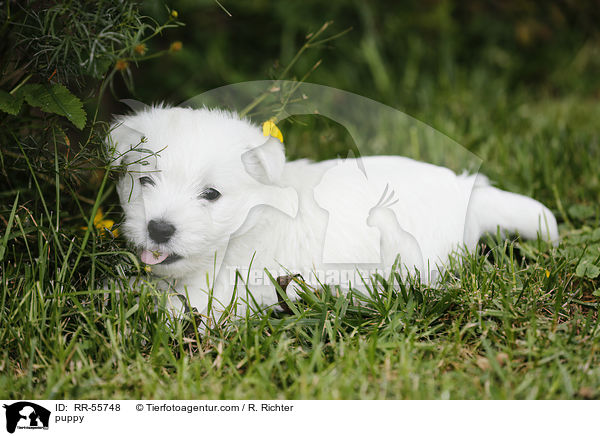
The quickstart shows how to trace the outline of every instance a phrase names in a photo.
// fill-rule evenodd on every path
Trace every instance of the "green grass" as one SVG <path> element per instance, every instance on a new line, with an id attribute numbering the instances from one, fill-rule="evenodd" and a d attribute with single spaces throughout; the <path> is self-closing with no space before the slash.
<path id="1" fill-rule="evenodd" d="M 455 91 L 456 98 L 468 100 L 470 105 L 441 107 L 430 122 L 484 158 L 484 171 L 502 187 L 535 196 L 553 208 L 559 219 L 563 243 L 552 249 L 537 241 L 507 241 L 489 236 L 479 253 L 456 260 L 438 288 L 400 284 L 393 279 L 377 282 L 372 296 L 333 297 L 326 289 L 298 304 L 299 315 L 281 316 L 268 310 L 239 322 L 230 322 L 199 338 L 186 323 L 169 321 L 166 313 L 154 311 L 152 285 L 138 287 L 141 292 L 118 298 L 113 294 L 106 301 L 96 279 L 112 273 L 118 263 L 128 275 L 137 267 L 123 250 L 124 243 L 88 230 L 69 241 L 51 214 L 28 218 L 23 210 L 12 210 L 1 243 L 5 258 L 17 241 L 27 244 L 27 255 L 2 264 L 0 344 L 0 397 L 17 398 L 321 398 L 325 399 L 370 398 L 600 398 L 600 347 L 598 266 L 600 259 L 600 214 L 598 206 L 598 138 L 594 122 L 598 117 L 598 105 L 583 98 L 527 100 L 527 94 L 512 94 L 514 100 L 502 106 L 467 87 Z M 109 207 L 106 193 L 101 189 L 95 202 Z M 51 211 L 56 199 L 46 199 Z"/>

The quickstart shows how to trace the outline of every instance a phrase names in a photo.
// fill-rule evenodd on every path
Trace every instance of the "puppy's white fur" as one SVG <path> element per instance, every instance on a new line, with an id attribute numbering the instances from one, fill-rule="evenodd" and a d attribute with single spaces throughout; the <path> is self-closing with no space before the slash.
<path id="1" fill-rule="evenodd" d="M 362 158 L 363 171 L 369 182 L 356 175 L 356 166 L 352 160 L 314 163 L 305 160 L 286 162 L 282 143 L 273 138 L 266 139 L 259 127 L 233 113 L 215 110 L 159 107 L 120 117 L 112 130 L 110 141 L 116 164 L 126 161 L 128 173 L 118 181 L 118 191 L 125 216 L 122 233 L 140 252 L 148 250 L 170 255 L 175 261 L 153 265 L 154 274 L 172 278 L 179 292 L 189 295 L 190 305 L 206 313 L 210 288 L 215 301 L 228 305 L 233 293 L 232 269 L 262 271 L 266 268 L 276 276 L 284 271 L 302 272 L 307 282 L 306 271 L 361 267 L 377 258 L 377 268 L 390 268 L 399 254 L 405 272 L 417 271 L 425 278 L 442 266 L 452 252 L 474 248 L 483 232 L 496 232 L 498 228 L 530 238 L 541 236 L 554 242 L 558 241 L 556 220 L 548 209 L 535 200 L 494 188 L 481 176 L 457 175 L 451 170 L 401 157 L 383 156 Z M 156 243 L 148 235 L 148 222 L 159 219 L 173 225 L 176 231 L 166 243 Z M 253 300 L 263 304 L 276 303 L 275 287 L 269 283 L 250 285 Z M 384 186 L 395 197 L 389 207 L 365 209 L 358 198 L 376 198 Z M 208 200 L 200 194 L 213 187 L 222 194 L 217 200 Z M 150 177 L 155 185 L 141 186 L 138 179 L 143 176 Z M 328 254 L 340 254 L 340 259 L 327 259 Z M 373 238 L 375 227 L 381 238 Z M 148 156 L 146 150 L 156 153 Z"/>

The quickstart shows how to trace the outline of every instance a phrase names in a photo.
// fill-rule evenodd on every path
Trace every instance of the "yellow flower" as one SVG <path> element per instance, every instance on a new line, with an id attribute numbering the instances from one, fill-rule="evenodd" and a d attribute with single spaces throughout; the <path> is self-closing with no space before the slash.
<path id="1" fill-rule="evenodd" d="M 147 49 L 146 45 L 144 44 L 139 44 L 134 47 L 135 52 L 141 55 L 143 55 L 146 53 Z"/>
<path id="2" fill-rule="evenodd" d="M 116 229 L 113 230 L 112 228 L 115 224 L 113 220 L 109 219 L 105 219 L 103 212 L 101 208 L 99 208 L 94 218 L 93 224 L 95 228 L 101 231 L 104 230 L 105 232 L 101 232 L 101 235 L 104 235 L 106 232 L 114 237 L 118 237 L 118 230 Z M 83 230 L 87 230 L 89 227 L 82 227 Z"/>
<path id="3" fill-rule="evenodd" d="M 129 64 L 126 60 L 122 59 L 118 59 L 115 65 L 115 69 L 119 71 L 122 71 L 127 69 Z"/>
<path id="4" fill-rule="evenodd" d="M 179 18 L 178 17 L 178 12 L 176 10 L 172 10 L 171 13 L 171 17 L 175 19 Z"/>
<path id="5" fill-rule="evenodd" d="M 263 123 L 262 128 L 263 126 L 263 135 L 266 136 L 272 136 L 278 139 L 283 143 L 283 137 L 281 132 L 277 126 L 272 119 L 269 120 Z"/>
<path id="6" fill-rule="evenodd" d="M 169 50 L 169 51 L 173 52 L 177 52 L 181 50 L 182 48 L 182 42 L 180 41 L 176 41 L 172 43 L 171 44 Z"/>
<path id="7" fill-rule="evenodd" d="M 550 276 L 550 271 L 546 269 L 545 272 L 546 277 L 549 278 Z"/>

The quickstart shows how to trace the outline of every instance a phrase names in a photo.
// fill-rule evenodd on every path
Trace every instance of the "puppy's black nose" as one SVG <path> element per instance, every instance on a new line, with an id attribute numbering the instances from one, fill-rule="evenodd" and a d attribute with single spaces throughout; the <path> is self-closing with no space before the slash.
<path id="1" fill-rule="evenodd" d="M 148 230 L 150 238 L 157 243 L 164 243 L 168 241 L 175 231 L 175 226 L 166 221 L 162 221 L 151 220 L 148 224 Z"/>

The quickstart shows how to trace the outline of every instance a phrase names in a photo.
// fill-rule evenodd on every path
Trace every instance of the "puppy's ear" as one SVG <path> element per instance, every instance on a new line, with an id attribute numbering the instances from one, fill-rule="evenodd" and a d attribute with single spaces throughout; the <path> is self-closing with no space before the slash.
<path id="1" fill-rule="evenodd" d="M 114 123 L 113 124 L 106 140 L 106 148 L 109 160 L 113 166 L 117 166 L 124 162 L 126 156 L 130 150 L 138 148 L 143 141 L 144 135 L 140 132 L 132 128 L 127 126 L 127 118 L 123 118 Z"/>
<path id="2" fill-rule="evenodd" d="M 276 138 L 270 136 L 267 142 L 248 151 L 241 155 L 241 159 L 248 174 L 258 181 L 264 184 L 277 184 L 281 176 L 285 162 L 285 156 L 283 144 Z"/>

